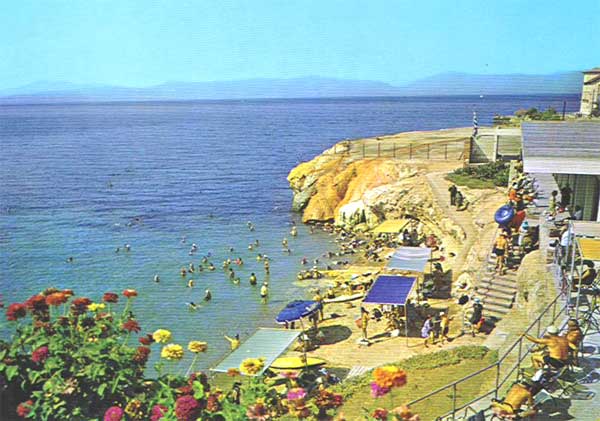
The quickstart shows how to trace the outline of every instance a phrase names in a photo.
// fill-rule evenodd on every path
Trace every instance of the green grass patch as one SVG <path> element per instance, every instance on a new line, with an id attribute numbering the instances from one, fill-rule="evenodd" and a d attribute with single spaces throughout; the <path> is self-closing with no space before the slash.
<path id="1" fill-rule="evenodd" d="M 453 381 L 457 380 L 492 364 L 497 360 L 497 352 L 481 346 L 463 346 L 428 354 L 418 355 L 391 365 L 399 366 L 407 372 L 408 381 L 406 386 L 394 390 L 386 396 L 379 398 L 373 398 L 370 393 L 370 384 L 372 380 L 371 372 L 344 382 L 337 387 L 337 392 L 345 394 L 345 404 L 340 410 L 346 414 L 364 414 L 366 409 L 371 414 L 375 408 L 381 407 L 389 409 L 421 397 Z M 448 389 L 423 402 L 416 404 L 413 408 L 415 413 L 419 413 L 423 420 L 433 420 L 438 416 L 452 409 L 453 401 L 452 389 Z M 492 370 L 481 374 L 457 386 L 456 405 L 464 404 L 471 400 L 481 392 L 489 389 L 493 386 L 494 376 Z"/>
<path id="2" fill-rule="evenodd" d="M 450 181 L 459 186 L 462 186 L 473 189 L 491 189 L 495 187 L 495 185 L 492 181 L 475 178 L 471 176 L 467 175 L 452 174 L 448 174 L 445 178 Z"/>
<path id="3" fill-rule="evenodd" d="M 457 169 L 447 175 L 446 179 L 458 185 L 478 189 L 493 188 L 496 186 L 507 186 L 509 174 L 509 166 L 502 162 L 494 162 L 486 164 L 470 166 Z"/>

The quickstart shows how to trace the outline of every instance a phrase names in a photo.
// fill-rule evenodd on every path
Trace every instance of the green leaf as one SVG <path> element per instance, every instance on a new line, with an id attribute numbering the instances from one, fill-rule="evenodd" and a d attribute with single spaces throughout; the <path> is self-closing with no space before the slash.
<path id="1" fill-rule="evenodd" d="M 15 365 L 11 366 L 8 366 L 6 370 L 6 375 L 7 379 L 9 382 L 18 375 L 18 369 L 19 367 Z"/>
<path id="2" fill-rule="evenodd" d="M 98 387 L 97 392 L 100 397 L 104 397 L 104 393 L 107 387 L 107 385 L 105 382 Z"/>
<path id="3" fill-rule="evenodd" d="M 198 381 L 194 381 L 192 385 L 192 388 L 194 392 L 194 398 L 199 400 L 203 398 L 204 398 L 205 394 L 203 385 Z"/>

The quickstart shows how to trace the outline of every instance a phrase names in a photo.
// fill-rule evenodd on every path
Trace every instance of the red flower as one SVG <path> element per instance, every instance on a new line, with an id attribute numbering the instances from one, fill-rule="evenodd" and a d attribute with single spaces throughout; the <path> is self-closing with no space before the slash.
<path id="1" fill-rule="evenodd" d="M 139 346 L 136 350 L 136 352 L 133 358 L 135 362 L 143 365 L 147 362 L 149 355 L 151 351 L 150 348 L 143 346 Z"/>
<path id="2" fill-rule="evenodd" d="M 154 342 L 153 338 L 151 334 L 146 334 L 148 335 L 139 338 L 138 341 L 143 345 L 150 345 Z"/>
<path id="3" fill-rule="evenodd" d="M 157 421 L 163 418 L 164 414 L 165 415 L 168 410 L 168 408 L 164 405 L 163 405 L 158 404 L 153 406 L 151 413 L 150 421 Z"/>
<path id="4" fill-rule="evenodd" d="M 386 409 L 382 408 L 379 408 L 375 409 L 372 415 L 374 419 L 379 420 L 387 420 L 388 418 L 388 412 Z"/>
<path id="5" fill-rule="evenodd" d="M 16 411 L 19 416 L 23 418 L 27 417 L 31 410 L 31 406 L 33 405 L 33 401 L 32 400 L 28 400 L 28 401 L 20 403 L 17 407 Z"/>
<path id="6" fill-rule="evenodd" d="M 9 306 L 6 312 L 6 316 L 8 321 L 15 321 L 20 318 L 22 318 L 26 316 L 26 307 L 24 304 L 18 303 L 14 303 L 10 305 Z"/>
<path id="7" fill-rule="evenodd" d="M 46 304 L 50 306 L 58 306 L 63 304 L 67 302 L 68 298 L 64 293 L 60 292 L 56 292 L 46 296 Z"/>
<path id="8" fill-rule="evenodd" d="M 108 408 L 105 413 L 104 416 L 104 421 L 121 421 L 123 417 L 124 413 L 123 409 L 120 409 L 122 408 L 115 406 L 111 406 L 113 407 Z"/>
<path id="9" fill-rule="evenodd" d="M 207 400 L 206 411 L 212 413 L 217 412 L 221 409 L 220 406 L 219 395 L 221 395 L 217 393 L 213 393 L 208 396 Z"/>
<path id="10" fill-rule="evenodd" d="M 193 389 L 191 386 L 187 385 L 183 386 L 182 386 L 176 389 L 178 394 L 184 395 L 193 393 Z"/>
<path id="11" fill-rule="evenodd" d="M 134 289 L 126 289 L 123 291 L 123 295 L 129 299 L 137 296 L 138 294 L 136 290 Z"/>
<path id="12" fill-rule="evenodd" d="M 93 302 L 88 298 L 82 297 L 83 298 L 78 298 L 73 301 L 71 305 L 71 310 L 74 315 L 79 315 L 84 314 L 87 310 L 88 306 Z"/>
<path id="13" fill-rule="evenodd" d="M 28 310 L 35 312 L 44 312 L 48 310 L 48 306 L 46 303 L 45 297 L 39 294 L 31 297 L 24 303 Z"/>
<path id="14" fill-rule="evenodd" d="M 198 417 L 198 413 L 200 408 L 198 401 L 194 397 L 190 395 L 185 395 L 180 397 L 176 400 L 175 409 L 175 414 L 178 421 L 194 421 Z"/>
<path id="15" fill-rule="evenodd" d="M 49 355 L 49 350 L 47 346 L 43 346 L 38 348 L 32 352 L 31 360 L 35 363 L 44 363 L 48 357 Z"/>
<path id="16" fill-rule="evenodd" d="M 119 298 L 117 294 L 116 293 L 108 292 L 103 295 L 103 301 L 107 303 L 117 303 Z"/>
<path id="17" fill-rule="evenodd" d="M 66 289 L 61 292 L 65 295 L 65 296 L 70 297 L 74 295 L 74 293 L 72 289 Z"/>
<path id="18" fill-rule="evenodd" d="M 133 332 L 137 333 L 141 331 L 141 328 L 139 324 L 136 320 L 130 319 L 129 320 L 123 323 L 122 326 L 123 329 L 129 332 Z"/>

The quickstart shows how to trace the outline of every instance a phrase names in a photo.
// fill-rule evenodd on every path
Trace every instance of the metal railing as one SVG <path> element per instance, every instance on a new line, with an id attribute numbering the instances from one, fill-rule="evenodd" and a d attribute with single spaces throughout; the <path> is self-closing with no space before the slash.
<path id="1" fill-rule="evenodd" d="M 351 156 L 357 158 L 392 158 L 409 160 L 416 159 L 439 160 L 460 160 L 464 158 L 465 139 L 457 139 L 453 140 L 433 143 L 415 144 L 406 145 L 387 140 L 365 140 L 358 142 L 350 141 L 340 142 L 330 149 L 331 154 Z"/>
<path id="2" fill-rule="evenodd" d="M 495 363 L 429 393 L 422 397 L 412 401 L 407 404 L 418 413 L 418 406 L 427 404 L 429 408 L 438 406 L 451 407 L 450 411 L 443 409 L 443 415 L 437 416 L 436 420 L 455 420 L 458 412 L 463 411 L 482 400 L 491 397 L 498 398 L 499 392 L 514 377 L 516 379 L 523 362 L 531 352 L 531 348 L 536 345 L 528 343 L 525 337 L 520 336 L 504 353 Z M 561 317 L 568 315 L 569 305 L 564 300 L 564 295 L 558 294 L 554 299 L 525 330 L 523 334 L 534 334 L 538 338 L 542 332 L 542 325 L 548 326 L 555 323 Z M 467 389 L 477 387 L 481 388 L 481 384 L 494 378 L 494 386 L 488 391 L 480 394 L 466 402 L 459 402 L 461 387 Z"/>

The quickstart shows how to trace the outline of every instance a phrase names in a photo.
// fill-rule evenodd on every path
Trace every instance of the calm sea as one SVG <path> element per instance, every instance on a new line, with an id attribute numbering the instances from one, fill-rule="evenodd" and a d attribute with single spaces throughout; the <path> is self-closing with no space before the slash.
<path id="1" fill-rule="evenodd" d="M 303 256 L 313 259 L 334 248 L 333 238 L 323 233 L 310 234 L 301 225 L 297 239 L 289 236 L 291 220 L 300 221 L 299 215 L 290 212 L 291 194 L 285 176 L 300 161 L 308 160 L 338 140 L 399 132 L 472 125 L 472 111 L 477 109 L 480 124 L 490 124 L 494 113 L 509 113 L 520 108 L 553 106 L 560 110 L 564 99 L 570 112 L 578 108 L 577 96 L 496 96 L 484 97 L 275 100 L 71 104 L 0 106 L 0 288 L 4 304 L 22 300 L 48 286 L 74 289 L 76 293 L 100 300 L 102 292 L 135 288 L 140 292 L 133 308 L 146 333 L 163 327 L 173 331 L 174 341 L 184 344 L 193 339 L 209 341 L 209 350 L 199 366 L 208 367 L 228 353 L 228 344 L 221 335 L 240 333 L 244 339 L 259 326 L 274 326 L 273 318 L 289 299 L 306 296 L 306 288 L 293 282 Z M 257 251 L 272 257 L 269 304 L 261 304 L 257 288 L 248 284 L 249 273 L 256 272 L 260 280 L 264 279 L 263 265 L 255 260 Z M 197 266 L 203 254 L 210 253 L 218 271 L 193 275 L 197 285 L 190 290 L 178 270 L 192 262 Z M 229 282 L 220 267 L 222 260 L 241 256 L 245 261 L 243 268 L 233 267 L 243 280 L 238 287 Z M 185 302 L 201 302 L 206 287 L 212 290 L 214 299 L 195 312 L 188 312 Z M 280 240 L 289 237 L 292 255 L 283 255 Z M 262 245 L 251 253 L 246 247 L 257 238 Z M 3 317 L 0 333 L 5 338 L 9 332 Z M 188 254 L 192 242 L 199 246 L 195 256 Z M 254 233 L 245 228 L 248 220 L 256 225 Z M 161 283 L 153 283 L 154 274 L 160 274 Z M 122 251 L 125 243 L 132 245 L 129 253 Z M 65 262 L 70 255 L 74 263 Z"/>

